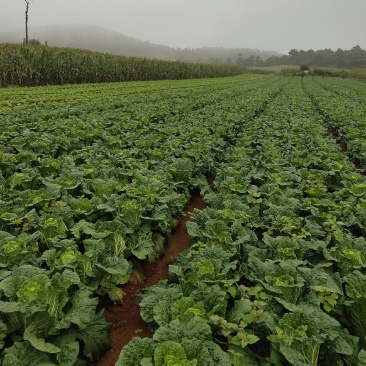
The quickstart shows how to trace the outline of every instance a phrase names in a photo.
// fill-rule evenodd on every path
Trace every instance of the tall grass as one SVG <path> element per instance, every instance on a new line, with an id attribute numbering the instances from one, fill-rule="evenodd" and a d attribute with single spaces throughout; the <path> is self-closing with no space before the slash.
<path id="1" fill-rule="evenodd" d="M 350 71 L 350 77 L 359 79 L 365 81 L 366 81 L 366 68 L 355 68 Z"/>
<path id="2" fill-rule="evenodd" d="M 246 68 L 239 66 L 198 64 L 147 59 L 134 57 L 127 57 L 101 53 L 78 49 L 63 48 L 15 44 L 0 44 L 0 85 L 4 87 L 8 85 L 30 86 L 47 85 L 56 85 L 82 83 L 93 83 L 127 81 L 137 81 L 171 79 L 206 78 L 215 77 L 232 76 L 244 73 Z"/>
<path id="3" fill-rule="evenodd" d="M 316 67 L 311 70 L 311 74 L 315 76 L 330 77 L 338 77 L 345 78 L 350 77 L 350 71 L 346 69 L 333 68 L 329 67 L 330 68 L 322 67 Z"/>

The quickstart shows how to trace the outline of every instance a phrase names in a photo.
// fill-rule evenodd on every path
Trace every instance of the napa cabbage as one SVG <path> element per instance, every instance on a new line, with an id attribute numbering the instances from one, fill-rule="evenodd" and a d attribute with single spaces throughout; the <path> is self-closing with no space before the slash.
<path id="1" fill-rule="evenodd" d="M 316 321 L 313 320 L 312 317 L 304 313 L 298 312 L 285 314 L 276 327 L 276 334 L 268 337 L 271 342 L 278 344 L 281 352 L 291 364 L 305 365 L 317 365 L 319 354 L 321 344 L 325 342 L 325 337 Z"/>
<path id="2" fill-rule="evenodd" d="M 362 268 L 366 266 L 366 258 L 365 254 L 366 248 L 366 240 L 362 237 L 354 237 L 350 235 L 345 235 L 342 241 L 337 241 L 335 245 L 324 253 L 327 259 L 330 260 L 336 261 L 338 266 L 344 275 L 354 270 Z"/>
<path id="3" fill-rule="evenodd" d="M 277 295 L 276 299 L 286 306 L 286 305 L 282 300 L 290 304 L 297 304 L 298 301 L 305 287 L 305 281 L 299 272 L 290 261 L 281 261 L 278 263 L 267 261 L 264 262 L 251 255 L 249 265 L 250 271 L 249 275 L 252 280 L 263 285 L 266 290 L 270 291 L 273 295 Z"/>
<path id="4" fill-rule="evenodd" d="M 345 277 L 345 291 L 350 300 L 346 302 L 347 307 L 351 322 L 354 328 L 355 333 L 361 338 L 359 339 L 365 340 L 366 334 L 366 276 L 359 271 L 355 271 Z"/>
<path id="5" fill-rule="evenodd" d="M 265 233 L 263 240 L 263 242 L 267 244 L 273 251 L 273 260 L 295 260 L 297 259 L 302 260 L 303 254 L 304 254 L 304 250 L 301 246 L 298 240 L 283 236 L 272 237 Z"/>

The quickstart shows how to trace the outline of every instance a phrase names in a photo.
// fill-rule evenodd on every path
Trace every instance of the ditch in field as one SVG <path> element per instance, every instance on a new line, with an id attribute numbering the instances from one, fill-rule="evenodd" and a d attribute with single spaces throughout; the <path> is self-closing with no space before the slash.
<path id="1" fill-rule="evenodd" d="M 338 145 L 339 145 L 340 151 L 346 155 L 351 163 L 354 165 L 357 170 L 359 170 L 359 173 L 363 175 L 366 175 L 366 174 L 362 169 L 361 163 L 359 159 L 353 155 L 351 151 L 349 151 L 346 142 L 340 137 L 338 132 L 335 128 L 331 127 L 327 127 L 330 134 L 335 140 Z"/>
<path id="2" fill-rule="evenodd" d="M 169 265 L 173 263 L 179 254 L 190 247 L 190 238 L 185 229 L 187 221 L 192 221 L 189 214 L 195 209 L 203 209 L 207 207 L 207 203 L 203 199 L 200 194 L 200 190 L 194 189 L 191 193 L 191 198 L 185 210 L 182 218 L 173 232 L 166 240 L 165 247 L 165 254 L 153 263 L 140 260 L 139 264 L 146 278 L 144 282 L 135 284 L 131 282 L 121 287 L 124 293 L 123 301 L 123 305 L 115 305 L 109 300 L 101 300 L 100 306 L 105 309 L 105 317 L 112 325 L 109 335 L 109 339 L 112 347 L 98 362 L 90 362 L 88 366 L 114 366 L 118 358 L 122 348 L 134 337 L 152 337 L 152 333 L 145 322 L 141 318 L 139 309 L 136 303 L 136 295 L 140 294 L 143 289 L 154 285 L 167 277 Z M 208 182 L 211 186 L 213 182 L 213 178 L 208 178 Z"/>

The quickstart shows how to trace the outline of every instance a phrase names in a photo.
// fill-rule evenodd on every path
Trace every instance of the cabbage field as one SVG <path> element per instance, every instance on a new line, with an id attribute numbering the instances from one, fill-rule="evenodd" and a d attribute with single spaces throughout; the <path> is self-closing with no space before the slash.
<path id="1" fill-rule="evenodd" d="M 347 79 L 246 74 L 239 76 L 214 79 L 96 84 L 0 89 L 0 364 L 4 366 L 82 366 L 101 358 L 108 349 L 108 332 L 110 327 L 98 305 L 98 299 L 107 297 L 116 304 L 123 304 L 123 285 L 128 283 L 138 263 L 155 261 L 164 251 L 165 238 L 173 231 L 194 189 L 199 189 L 209 207 L 192 212 L 193 222 L 186 223 L 192 244 L 169 268 L 169 276 L 136 298 L 144 320 L 154 332 L 153 338 L 134 338 L 122 351 L 116 366 L 209 366 L 366 365 L 366 177 L 366 83 Z M 207 176 L 214 177 L 214 184 L 208 185 Z"/>

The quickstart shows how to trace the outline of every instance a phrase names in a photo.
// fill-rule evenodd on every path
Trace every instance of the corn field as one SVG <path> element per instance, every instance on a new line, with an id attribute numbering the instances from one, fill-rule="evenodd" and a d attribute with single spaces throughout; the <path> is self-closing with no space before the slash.
<path id="1" fill-rule="evenodd" d="M 9 85 L 28 86 L 57 85 L 83 83 L 118 82 L 123 81 L 137 81 L 171 79 L 208 78 L 213 77 L 232 76 L 244 73 L 246 69 L 239 66 L 219 65 L 197 64 L 174 61 L 166 61 L 141 58 L 119 56 L 77 49 L 14 44 L 0 44 L 0 85 L 4 87 Z"/>

